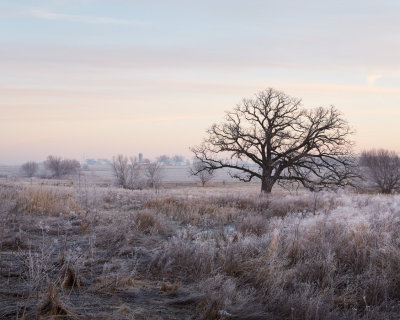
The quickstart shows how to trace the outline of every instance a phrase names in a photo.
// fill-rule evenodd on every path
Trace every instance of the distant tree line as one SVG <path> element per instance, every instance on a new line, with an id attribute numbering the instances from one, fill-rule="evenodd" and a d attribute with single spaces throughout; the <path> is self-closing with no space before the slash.
<path id="1" fill-rule="evenodd" d="M 121 154 L 116 156 L 110 162 L 105 159 L 101 159 L 101 163 L 110 165 L 115 179 L 115 184 L 121 188 L 130 189 L 141 189 L 148 188 L 159 189 L 163 182 L 165 174 L 165 166 L 173 164 L 181 164 L 185 163 L 185 157 L 178 155 L 173 156 L 161 155 L 154 162 L 144 158 L 140 163 L 137 157 L 128 157 Z M 20 166 L 20 171 L 23 176 L 31 178 L 37 176 L 44 178 L 62 178 L 71 175 L 77 174 L 83 169 L 88 169 L 87 163 L 82 167 L 78 160 L 62 158 L 58 156 L 50 155 L 40 166 L 38 162 L 29 161 Z M 204 187 L 214 176 L 214 171 L 206 171 L 196 172 L 203 164 L 195 160 L 190 168 L 188 174 L 197 177 Z M 100 162 L 90 160 L 95 166 Z M 190 164 L 190 161 L 186 161 L 186 165 Z"/>
<path id="2" fill-rule="evenodd" d="M 45 178 L 60 178 L 68 175 L 77 174 L 81 168 L 79 161 L 72 159 L 64 159 L 57 156 L 49 155 L 43 164 L 44 172 L 40 175 Z M 20 166 L 21 171 L 22 175 L 30 178 L 38 175 L 39 171 L 39 164 L 33 161 L 29 161 Z"/>
<path id="3" fill-rule="evenodd" d="M 357 188 L 375 190 L 384 194 L 390 194 L 400 189 L 400 158 L 395 151 L 380 149 L 364 150 L 359 157 L 355 157 L 353 161 L 358 164 L 358 171 L 354 173 L 354 181 L 350 184 Z M 169 163 L 165 161 L 172 158 L 164 155 L 156 158 L 156 161 L 147 161 L 140 164 L 137 158 L 118 155 L 110 162 L 115 180 L 117 186 L 127 189 L 138 189 L 151 188 L 158 189 L 162 184 L 165 174 L 165 165 Z M 81 168 L 80 163 L 74 159 L 66 159 L 56 156 L 50 155 L 43 163 L 43 167 L 45 172 L 40 175 L 45 178 L 61 178 L 70 175 L 77 174 Z M 215 170 L 206 166 L 204 162 L 195 160 L 189 167 L 188 174 L 197 178 L 203 187 L 215 178 Z M 23 176 L 31 178 L 39 174 L 40 165 L 37 162 L 29 161 L 21 165 L 20 169 Z M 178 156 L 174 160 L 184 161 L 184 157 Z"/>
<path id="4" fill-rule="evenodd" d="M 185 158 L 181 155 L 176 155 L 170 156 L 166 155 L 162 155 L 156 158 L 156 162 L 162 163 L 168 165 L 177 165 L 184 164 L 185 162 Z"/>

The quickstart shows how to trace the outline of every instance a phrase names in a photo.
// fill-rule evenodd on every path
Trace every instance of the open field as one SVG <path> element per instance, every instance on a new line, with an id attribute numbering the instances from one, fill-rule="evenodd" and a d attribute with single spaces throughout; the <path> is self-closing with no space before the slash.
<path id="1" fill-rule="evenodd" d="M 94 184 L 104 186 L 109 186 L 113 184 L 114 180 L 112 169 L 110 165 L 91 165 L 85 170 L 80 170 L 80 177 L 76 176 L 72 176 L 69 180 L 73 180 L 75 183 L 79 183 L 79 178 L 82 183 Z M 189 173 L 190 167 L 185 165 L 180 166 L 163 166 L 162 173 L 162 179 L 164 187 L 177 186 L 186 186 L 190 185 L 194 186 L 199 183 L 199 179 L 190 175 Z M 4 178 L 14 180 L 21 177 L 21 173 L 20 166 L 16 165 L 0 165 L 0 178 Z M 227 170 L 220 170 L 215 172 L 215 175 L 212 181 L 213 185 L 219 185 L 232 184 L 237 185 L 237 181 L 230 176 Z M 43 173 L 44 169 L 42 165 L 39 171 Z M 47 183 L 51 183 L 48 180 Z"/>
<path id="2" fill-rule="evenodd" d="M 0 191 L 0 319 L 45 319 L 49 318 L 82 319 L 397 319 L 400 312 L 400 195 L 388 196 L 345 193 L 318 193 L 277 191 L 268 196 L 260 195 L 258 185 L 234 184 L 206 187 L 171 187 L 159 191 L 147 190 L 130 191 L 96 185 L 64 181 L 38 180 L 17 180 L 1 179 Z"/>

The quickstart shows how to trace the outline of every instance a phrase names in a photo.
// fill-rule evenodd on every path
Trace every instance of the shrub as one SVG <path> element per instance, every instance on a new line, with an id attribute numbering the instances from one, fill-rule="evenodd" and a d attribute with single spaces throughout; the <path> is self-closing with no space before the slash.
<path id="1" fill-rule="evenodd" d="M 365 167 L 367 169 L 364 173 L 364 177 L 371 181 L 382 193 L 386 194 L 390 194 L 394 190 L 400 188 L 400 159 L 396 152 L 381 149 L 379 150 L 375 150 L 363 151 L 360 158 L 360 165 Z"/>
<path id="2" fill-rule="evenodd" d="M 80 168 L 80 164 L 77 160 L 73 159 L 62 159 L 59 157 L 54 156 L 50 155 L 45 162 L 45 166 L 48 171 L 50 172 L 51 176 L 51 177 L 58 178 L 69 174 L 73 174 L 77 173 Z"/>
<path id="3" fill-rule="evenodd" d="M 39 167 L 37 163 L 32 161 L 30 161 L 25 163 L 21 166 L 21 170 L 24 176 L 29 177 L 29 178 L 35 176 L 35 175 L 38 171 Z"/>
<path id="4" fill-rule="evenodd" d="M 143 174 L 143 169 L 141 165 L 136 158 L 128 158 L 121 154 L 113 158 L 112 163 L 112 167 L 113 173 L 115 177 L 117 186 L 121 187 L 125 189 L 142 189 L 145 184 Z"/>

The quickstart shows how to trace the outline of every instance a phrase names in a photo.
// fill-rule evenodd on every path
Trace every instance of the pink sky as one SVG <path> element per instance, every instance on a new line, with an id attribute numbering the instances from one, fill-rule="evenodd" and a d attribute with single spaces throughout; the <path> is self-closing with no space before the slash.
<path id="1" fill-rule="evenodd" d="M 273 87 L 303 100 L 305 107 L 336 105 L 355 130 L 356 151 L 368 148 L 386 148 L 400 151 L 400 127 L 398 123 L 400 116 L 400 42 L 398 38 L 400 6 L 394 1 L 364 2 L 362 7 L 357 1 L 323 3 L 316 1 L 299 4 L 290 0 L 267 4 L 256 0 L 248 2 L 231 1 L 191 3 L 176 1 L 109 1 L 94 0 L 48 1 L 0 1 L 0 153 L 0 164 L 22 163 L 29 160 L 42 161 L 50 154 L 76 158 L 109 158 L 119 153 L 135 155 L 140 152 L 151 159 L 161 154 L 180 154 L 191 158 L 189 147 L 200 143 L 210 125 L 223 119 L 225 110 L 231 109 L 244 98 L 268 87 Z"/>

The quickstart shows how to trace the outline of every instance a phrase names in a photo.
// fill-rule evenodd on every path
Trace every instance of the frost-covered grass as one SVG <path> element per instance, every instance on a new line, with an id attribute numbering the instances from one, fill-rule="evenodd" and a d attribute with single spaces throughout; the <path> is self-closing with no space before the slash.
<path id="1" fill-rule="evenodd" d="M 156 191 L 150 190 L 132 191 L 92 186 L 49 186 L 9 183 L 0 185 L 0 319 L 63 317 L 84 319 L 362 319 L 397 319 L 400 312 L 400 196 L 365 195 L 348 192 L 294 193 L 278 191 L 269 196 L 261 195 L 254 186 L 195 188 L 181 188 Z"/>

